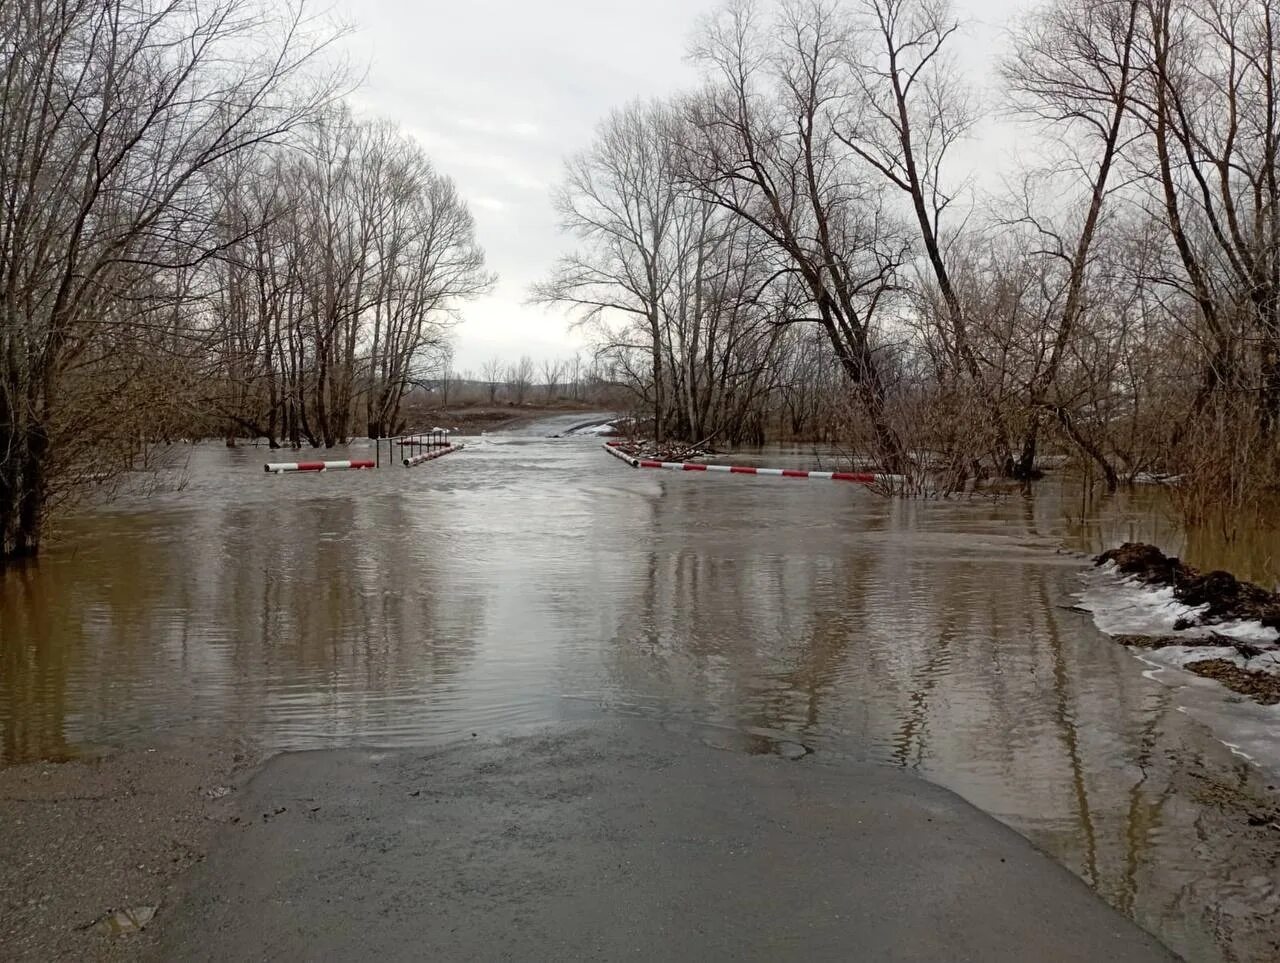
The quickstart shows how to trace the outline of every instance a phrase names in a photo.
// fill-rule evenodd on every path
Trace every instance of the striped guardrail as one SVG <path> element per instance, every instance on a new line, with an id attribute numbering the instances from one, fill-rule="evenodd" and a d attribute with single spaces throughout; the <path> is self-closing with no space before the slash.
<path id="1" fill-rule="evenodd" d="M 409 468 L 417 466 L 440 457 L 462 450 L 465 446 L 461 444 L 457 444 L 441 448 L 414 456 L 407 457 L 403 459 L 404 467 Z"/>
<path id="2" fill-rule="evenodd" d="M 642 469 L 657 469 L 690 472 L 699 472 L 852 482 L 862 484 L 896 483 L 901 481 L 901 476 L 881 473 L 863 472 L 818 471 L 682 462 L 670 462 L 632 457 L 615 446 L 607 443 L 603 446 L 606 451 L 635 468 Z"/>
<path id="3" fill-rule="evenodd" d="M 318 472 L 340 470 L 359 470 L 375 468 L 375 460 L 336 460 L 334 461 L 321 461 L 278 463 L 268 463 L 264 465 L 264 471 L 268 473 L 307 472 Z"/>

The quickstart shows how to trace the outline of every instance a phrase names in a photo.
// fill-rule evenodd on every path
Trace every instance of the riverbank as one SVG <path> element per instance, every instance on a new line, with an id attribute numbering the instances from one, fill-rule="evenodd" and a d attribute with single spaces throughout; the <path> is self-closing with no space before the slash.
<path id="1" fill-rule="evenodd" d="M 97 757 L 58 763 L 34 762 L 0 769 L 0 941 L 6 961 L 127 960 L 154 946 L 173 907 L 184 873 L 203 860 L 218 835 L 237 820 L 237 791 L 261 759 L 244 743 L 222 741 L 110 752 Z M 130 931 L 134 923 L 146 923 L 140 931 Z"/>
<path id="2" fill-rule="evenodd" d="M 1147 543 L 1126 543 L 1097 556 L 1093 563 L 1151 591 L 1147 603 L 1153 628 L 1145 632 L 1125 632 L 1113 634 L 1117 642 L 1136 649 L 1172 657 L 1172 662 L 1202 677 L 1215 680 L 1233 692 L 1267 706 L 1280 705 L 1280 595 L 1222 570 L 1203 572 Z"/>

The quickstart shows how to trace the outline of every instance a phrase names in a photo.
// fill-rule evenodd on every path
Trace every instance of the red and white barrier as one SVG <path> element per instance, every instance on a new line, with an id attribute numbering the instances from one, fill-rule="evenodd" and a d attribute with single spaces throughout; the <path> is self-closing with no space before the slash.
<path id="1" fill-rule="evenodd" d="M 883 481 L 892 481 L 895 477 L 873 473 L 816 471 L 707 464 L 680 462 L 663 462 L 651 460 L 638 460 L 636 467 L 641 468 L 673 470 L 678 471 L 713 472 L 733 474 L 844 481 L 866 484 L 873 484 Z"/>
<path id="2" fill-rule="evenodd" d="M 318 472 L 336 470 L 359 470 L 375 468 L 375 462 L 371 460 L 346 460 L 342 461 L 324 461 L 285 463 L 268 463 L 264 465 L 264 471 L 268 473 L 305 472 Z"/>
<path id="3" fill-rule="evenodd" d="M 629 456 L 612 445 L 605 444 L 605 450 L 636 468 L 657 469 L 692 472 L 705 472 L 853 482 L 863 484 L 893 483 L 901 481 L 901 476 L 880 473 L 860 472 L 816 471 L 693 463 L 687 462 L 666 462 L 655 460 L 640 459 Z"/>
<path id="4" fill-rule="evenodd" d="M 408 457 L 403 460 L 404 467 L 410 468 L 463 449 L 465 446 L 461 444 L 452 445 L 414 456 Z"/>
<path id="5" fill-rule="evenodd" d="M 616 447 L 616 443 L 607 443 L 603 446 L 605 451 L 617 458 L 627 463 L 631 468 L 639 468 L 639 460 L 621 451 Z"/>

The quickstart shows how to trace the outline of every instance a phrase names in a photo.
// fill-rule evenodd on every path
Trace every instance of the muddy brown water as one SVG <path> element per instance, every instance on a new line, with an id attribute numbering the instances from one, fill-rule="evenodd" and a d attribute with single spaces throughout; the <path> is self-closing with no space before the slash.
<path id="1" fill-rule="evenodd" d="M 412 470 L 266 476 L 266 449 L 190 448 L 182 490 L 127 499 L 77 515 L 41 561 L 0 575 L 0 759 L 9 763 L 226 734 L 250 738 L 268 750 L 361 745 L 401 746 L 536 723 L 619 713 L 657 718 L 671 727 L 673 752 L 688 735 L 731 749 L 871 759 L 918 771 L 1016 828 L 1177 951 L 1192 959 L 1263 959 L 1280 955 L 1280 825 L 1274 825 L 1277 775 L 1240 758 L 1182 708 L 1178 687 L 1150 679 L 1143 665 L 1072 609 L 1087 553 L 1124 538 L 1151 538 L 1201 564 L 1226 564 L 1263 579 L 1272 563 L 1265 546 L 1225 560 L 1221 546 L 1182 535 L 1150 492 L 1099 502 L 1058 481 L 1002 499 L 895 503 L 846 484 L 635 471 L 602 453 L 597 439 L 544 437 L 584 419 L 577 415 L 524 431 L 475 438 L 466 451 Z M 801 448 L 758 454 L 756 462 L 812 467 L 813 453 Z"/>

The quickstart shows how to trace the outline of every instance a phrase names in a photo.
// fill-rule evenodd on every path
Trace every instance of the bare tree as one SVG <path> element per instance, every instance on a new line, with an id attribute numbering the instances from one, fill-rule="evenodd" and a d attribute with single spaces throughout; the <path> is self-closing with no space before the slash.
<path id="1" fill-rule="evenodd" d="M 575 401 L 583 401 L 582 390 L 583 363 L 581 352 L 576 352 L 566 365 L 566 373 L 569 383 L 570 397 Z"/>
<path id="2" fill-rule="evenodd" d="M 459 377 L 453 368 L 454 351 L 451 345 L 446 345 L 440 350 L 435 381 L 438 388 L 441 407 L 448 407 L 450 392 Z"/>
<path id="3" fill-rule="evenodd" d="M 656 438 L 663 439 L 666 406 L 661 303 L 668 279 L 663 273 L 659 253 L 669 230 L 677 193 L 670 157 L 672 116 L 664 106 L 635 104 L 613 112 L 599 128 L 592 148 L 568 161 L 563 182 L 553 197 L 563 228 L 583 240 L 583 248 L 561 259 L 549 281 L 535 286 L 532 295 L 535 302 L 568 305 L 577 309 L 580 322 L 596 320 L 609 313 L 635 316 L 646 323 Z"/>
<path id="4" fill-rule="evenodd" d="M 485 361 L 482 366 L 482 375 L 487 387 L 488 400 L 491 405 L 495 403 L 497 392 L 504 375 L 504 365 L 499 357 L 495 356 Z"/>
<path id="5" fill-rule="evenodd" d="M 1131 122 L 1131 98 L 1138 67 L 1135 61 L 1136 33 L 1140 4 L 1137 0 L 1062 0 L 1025 24 L 1012 60 L 1004 66 L 1005 78 L 1022 109 L 1037 118 L 1064 127 L 1068 125 L 1083 127 L 1085 142 L 1095 149 L 1078 158 L 1076 171 L 1086 180 L 1086 210 L 1073 239 L 1064 236 L 1030 213 L 1027 218 L 1041 236 L 1047 255 L 1062 262 L 1066 273 L 1065 292 L 1045 363 L 1033 378 L 1029 392 L 1030 419 L 1017 469 L 1019 476 L 1029 477 L 1033 469 L 1042 412 L 1052 412 L 1069 436 L 1081 443 L 1068 410 L 1049 396 L 1085 306 L 1085 289 L 1091 251 L 1111 185 L 1111 178 Z M 1114 469 L 1098 451 L 1082 445 L 1102 468 L 1111 488 L 1117 483 Z"/>
<path id="6" fill-rule="evenodd" d="M 0 559 L 36 553 L 47 507 L 75 476 L 74 459 L 113 429 L 111 391 L 128 372 L 114 365 L 113 341 L 129 327 L 157 324 L 178 287 L 161 276 L 200 264 L 226 241 L 214 228 L 216 169 L 234 155 L 283 138 L 334 95 L 333 82 L 314 82 L 316 58 L 329 39 L 299 6 L 269 10 L 247 0 L 100 3 L 77 0 L 52 6 L 39 0 L 6 0 L 0 18 L 4 81 L 0 117 L 0 193 L 4 198 L 0 246 L 0 453 Z M 76 387 L 98 395 L 73 397 L 64 390 L 69 372 L 99 367 L 100 378 L 76 378 Z"/>
<path id="7" fill-rule="evenodd" d="M 225 414 L 229 431 L 274 437 L 278 421 L 292 443 L 337 444 L 355 432 L 359 412 L 372 438 L 393 430 L 405 392 L 433 375 L 450 349 L 445 336 L 460 303 L 487 289 L 490 282 L 469 213 L 449 179 L 437 173 L 420 149 L 391 124 L 359 120 L 344 109 L 333 109 L 300 140 L 305 151 L 275 152 L 229 182 L 223 220 L 248 231 L 244 239 L 234 240 L 200 272 L 214 309 L 207 398 L 202 403 Z"/>
<path id="8" fill-rule="evenodd" d="M 561 359 L 546 358 L 542 365 L 542 374 L 545 400 L 548 404 L 555 400 L 561 384 L 565 369 L 565 364 Z"/>
<path id="9" fill-rule="evenodd" d="M 861 176 L 833 127 L 832 116 L 842 100 L 852 25 L 839 9 L 817 3 L 782 7 L 777 24 L 768 25 L 751 4 L 734 5 L 706 23 L 693 52 L 713 86 L 689 103 L 688 116 L 695 135 L 682 153 L 683 174 L 717 203 L 761 232 L 773 246 L 774 279 L 794 282 L 806 297 L 788 323 L 816 324 L 824 331 L 864 410 L 884 464 L 896 470 L 905 462 L 905 447 L 888 419 L 888 389 L 876 352 L 877 325 L 886 306 L 900 287 L 898 272 L 907 254 L 903 239 L 890 228 L 878 189 Z"/>
<path id="10" fill-rule="evenodd" d="M 1194 335 L 1206 348 L 1193 416 L 1223 391 L 1260 399 L 1256 415 L 1268 436 L 1280 429 L 1280 196 L 1277 177 L 1280 143 L 1277 133 L 1277 55 L 1280 48 L 1272 5 L 1211 0 L 1159 0 L 1142 5 L 1151 39 L 1147 75 L 1152 79 L 1139 101 L 1154 148 L 1157 176 L 1156 196 L 1161 204 L 1179 268 L 1202 321 Z"/>
<path id="11" fill-rule="evenodd" d="M 532 386 L 535 373 L 535 364 L 528 355 L 524 355 L 518 361 L 507 368 L 506 379 L 512 393 L 514 402 L 519 405 L 523 405 Z"/>
<path id="12" fill-rule="evenodd" d="M 967 377 L 991 422 L 988 444 L 994 451 L 996 462 L 1007 470 L 1011 463 L 1009 434 L 970 336 L 968 321 L 947 262 L 948 237 L 942 222 L 964 184 L 948 184 L 944 168 L 953 147 L 969 133 L 975 118 L 966 86 L 955 67 L 949 47 L 960 29 L 947 0 L 863 0 L 854 32 L 859 41 L 848 45 L 851 96 L 844 106 L 845 117 L 835 135 L 867 165 L 907 197 L 943 309 L 940 341 L 949 355 L 948 372 Z M 814 17 L 826 8 L 816 2 L 799 9 Z M 925 299 L 917 309 L 928 314 L 933 306 Z"/>

